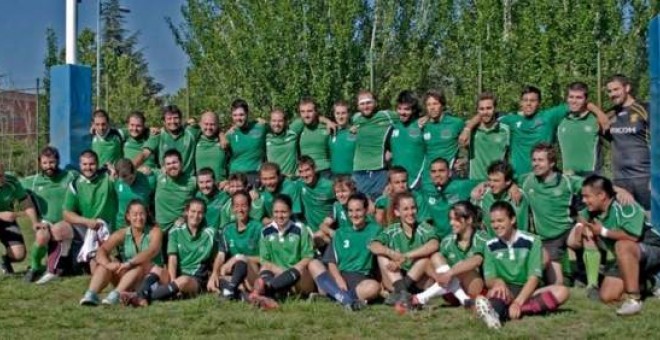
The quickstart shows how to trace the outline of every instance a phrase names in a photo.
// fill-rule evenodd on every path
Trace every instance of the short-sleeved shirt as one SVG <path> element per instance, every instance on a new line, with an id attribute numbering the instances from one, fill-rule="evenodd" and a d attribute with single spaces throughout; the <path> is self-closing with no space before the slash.
<path id="1" fill-rule="evenodd" d="M 484 257 L 483 256 L 485 244 L 489 240 L 484 231 L 473 231 L 468 244 L 465 249 L 460 246 L 458 240 L 458 236 L 454 234 L 449 235 L 442 239 L 440 246 L 440 253 L 446 259 L 448 266 L 453 266 L 459 262 L 477 255 Z"/>
<path id="2" fill-rule="evenodd" d="M 248 122 L 244 128 L 236 129 L 226 135 L 231 149 L 231 155 L 229 165 L 229 174 L 254 172 L 258 171 L 265 157 L 265 142 L 267 130 L 266 125 L 255 122 Z"/>
<path id="3" fill-rule="evenodd" d="M 283 179 L 280 183 L 276 191 L 272 193 L 263 188 L 259 190 L 260 197 L 263 201 L 264 209 L 264 217 L 272 217 L 273 202 L 275 197 L 280 194 L 288 196 L 291 198 L 293 206 L 292 212 L 299 215 L 302 211 L 300 200 L 300 181 L 288 179 Z"/>
<path id="4" fill-rule="evenodd" d="M 542 253 L 542 247 L 540 237 L 520 231 L 515 231 L 510 243 L 498 238 L 489 239 L 484 249 L 483 274 L 485 280 L 495 279 L 497 278 L 502 280 L 507 284 L 523 286 L 530 277 L 537 277 L 541 279 L 543 274 Z"/>
<path id="5" fill-rule="evenodd" d="M 215 230 L 204 225 L 200 226 L 195 235 L 192 234 L 186 223 L 182 225 L 172 228 L 169 232 L 167 248 L 168 255 L 176 255 L 178 260 L 178 265 L 177 272 L 180 275 L 195 276 L 205 276 L 212 267 L 212 263 L 217 252 L 217 234 Z"/>
<path id="6" fill-rule="evenodd" d="M 113 164 L 118 160 L 122 158 L 123 150 L 123 135 L 117 130 L 113 128 L 108 130 L 105 136 L 100 136 L 96 134 L 92 135 L 91 149 L 98 155 L 98 165 L 104 165 L 107 163 Z"/>
<path id="7" fill-rule="evenodd" d="M 529 224 L 530 212 L 529 204 L 525 195 L 523 194 L 518 204 L 514 203 L 507 190 L 496 196 L 489 187 L 480 200 L 476 204 L 481 208 L 483 215 L 483 222 L 487 234 L 489 238 L 494 238 L 496 235 L 491 224 L 490 209 L 495 202 L 502 201 L 509 203 L 514 208 L 516 215 L 516 227 L 518 230 L 527 231 L 529 230 Z"/>
<path id="8" fill-rule="evenodd" d="M 214 190 L 210 195 L 204 195 L 202 192 L 198 191 L 195 196 L 205 202 L 206 206 L 206 210 L 205 217 L 207 226 L 215 230 L 221 229 L 221 223 L 220 218 L 223 207 L 230 199 L 229 195 L 224 192 L 218 190 Z"/>
<path id="9" fill-rule="evenodd" d="M 416 191 L 412 191 L 411 193 L 413 196 L 416 203 L 418 210 L 417 222 L 428 221 L 430 217 L 424 215 L 429 213 L 425 206 L 426 205 L 424 196 L 420 192 Z M 391 198 L 387 195 L 382 195 L 374 201 L 374 205 L 376 209 L 384 210 L 386 213 L 390 210 Z"/>
<path id="10" fill-rule="evenodd" d="M 389 138 L 389 148 L 392 154 L 391 162 L 392 166 L 401 166 L 408 172 L 408 186 L 411 187 L 420 181 L 425 164 L 426 148 L 422 129 L 418 126 L 418 120 L 414 119 L 406 123 L 400 122 L 396 122 L 393 127 L 392 132 Z"/>
<path id="11" fill-rule="evenodd" d="M 566 115 L 568 108 L 567 104 L 561 105 L 540 111 L 531 116 L 526 116 L 521 113 L 513 113 L 499 117 L 499 121 L 504 124 L 508 125 L 511 131 L 511 163 L 516 176 L 520 176 L 528 173 L 532 171 L 531 153 L 533 148 L 540 143 L 554 144 L 557 128 L 561 121 Z"/>
<path id="12" fill-rule="evenodd" d="M 531 173 L 523 177 L 522 186 L 522 190 L 527 199 L 532 212 L 535 230 L 535 233 L 540 236 L 542 240 L 552 239 L 558 237 L 572 228 L 571 208 L 573 197 L 580 194 L 583 180 L 581 177 L 555 173 L 543 181 Z"/>
<path id="13" fill-rule="evenodd" d="M 341 272 L 359 273 L 365 275 L 372 273 L 374 261 L 374 256 L 369 249 L 371 242 L 377 239 L 378 235 L 383 232 L 382 228 L 374 222 L 367 221 L 367 224 L 362 228 L 357 229 L 352 226 L 347 228 L 340 228 L 335 233 L 330 246 L 326 248 L 323 258 L 325 263 L 335 263 Z"/>
<path id="14" fill-rule="evenodd" d="M 131 136 L 127 129 L 121 129 L 119 130 L 124 138 L 123 151 L 123 157 L 133 160 L 140 154 L 141 154 L 146 145 L 150 143 L 153 144 L 158 136 L 152 136 L 149 129 L 145 128 L 144 133 L 136 138 Z M 157 168 L 156 156 L 153 152 L 143 161 L 143 166 L 150 168 Z"/>
<path id="15" fill-rule="evenodd" d="M 69 190 L 67 190 L 64 202 L 64 210 L 76 213 L 85 218 L 94 219 L 103 219 L 110 227 L 114 231 L 116 227 L 116 223 L 115 219 L 117 214 L 118 202 L 113 182 L 110 176 L 106 171 L 100 170 L 91 178 L 80 176 L 70 183 Z"/>
<path id="16" fill-rule="evenodd" d="M 160 227 L 165 231 L 169 230 L 177 219 L 182 216 L 185 203 L 195 196 L 196 188 L 196 182 L 195 177 L 189 177 L 182 173 L 178 178 L 173 178 L 163 173 L 158 173 L 155 192 L 155 214 L 156 220 Z"/>
<path id="17" fill-rule="evenodd" d="M 494 126 L 488 127 L 480 125 L 472 134 L 469 153 L 469 179 L 483 181 L 488 178 L 487 169 L 494 161 L 505 160 L 510 146 L 510 130 L 508 126 L 495 121 Z"/>
<path id="18" fill-rule="evenodd" d="M 387 111 L 379 111 L 366 118 L 362 113 L 357 113 L 353 115 L 352 120 L 353 125 L 357 130 L 353 167 L 355 171 L 362 171 L 379 170 L 385 168 L 385 154 L 386 142 L 393 124 L 398 120 L 397 112 Z"/>
<path id="19" fill-rule="evenodd" d="M 33 199 L 40 218 L 51 223 L 56 223 L 62 221 L 62 208 L 66 194 L 70 184 L 76 177 L 75 172 L 66 170 L 59 170 L 51 177 L 40 173 L 25 178 L 21 180 L 22 186 L 31 193 Z M 0 186 L 0 192 L 3 190 Z"/>
<path id="20" fill-rule="evenodd" d="M 561 152 L 563 173 L 579 175 L 583 175 L 595 172 L 599 170 L 601 161 L 600 144 L 600 128 L 596 117 L 588 111 L 580 114 L 569 113 L 560 123 L 557 132 L 557 137 Z"/>
<path id="21" fill-rule="evenodd" d="M 357 138 L 357 135 L 352 133 L 349 128 L 339 128 L 329 141 L 330 157 L 330 164 L 331 172 L 335 175 L 351 175 L 353 171 L 354 156 Z"/>
<path id="22" fill-rule="evenodd" d="M 650 154 L 650 121 L 651 117 L 648 112 L 646 105 L 636 102 L 628 107 L 617 106 L 611 110 L 611 124 L 607 136 L 612 142 L 612 171 L 614 179 L 626 179 L 644 177 L 650 176 L 651 159 Z"/>
<path id="23" fill-rule="evenodd" d="M 411 237 L 408 237 L 405 232 L 402 225 L 398 223 L 393 224 L 388 227 L 374 239 L 374 242 L 378 242 L 385 246 L 402 254 L 420 248 L 430 241 L 439 239 L 433 227 L 428 224 L 423 222 L 424 223 L 418 223 L 413 230 Z M 407 259 L 402 265 L 402 269 L 409 270 L 412 266 L 413 262 Z"/>
<path id="24" fill-rule="evenodd" d="M 441 188 L 436 188 L 436 192 L 430 192 L 426 191 L 422 194 L 424 198 L 423 203 L 418 209 L 418 214 L 420 219 L 431 220 L 440 239 L 450 234 L 451 228 L 449 221 L 449 212 L 451 205 L 460 201 L 469 200 L 471 196 L 471 191 L 480 183 L 476 181 L 459 179 L 451 179 Z"/>
<path id="25" fill-rule="evenodd" d="M 233 211 L 231 196 L 227 193 L 223 193 L 228 199 L 221 201 L 223 202 L 220 210 L 219 223 L 219 227 L 222 231 L 228 224 L 236 221 L 236 217 Z M 260 197 L 259 199 L 253 200 L 250 209 L 249 215 L 250 219 L 252 219 L 260 221 L 264 216 L 264 208 L 263 199 Z"/>
<path id="26" fill-rule="evenodd" d="M 260 221 L 250 219 L 247 223 L 245 229 L 239 231 L 236 222 L 231 222 L 223 228 L 219 247 L 219 251 L 226 254 L 227 259 L 237 255 L 252 256 L 259 256 L 259 243 L 263 227 Z"/>
<path id="27" fill-rule="evenodd" d="M 142 238 L 139 244 L 137 244 L 134 238 L 133 232 L 131 227 L 125 227 L 126 231 L 124 235 L 124 240 L 123 245 L 120 249 L 121 254 L 121 258 L 124 262 L 128 262 L 140 253 L 148 250 L 151 241 L 151 237 L 150 233 L 152 226 L 145 226 Z M 159 266 L 163 265 L 163 260 L 161 252 L 160 253 L 160 246 L 158 253 L 152 258 L 151 262 L 155 265 Z"/>
<path id="28" fill-rule="evenodd" d="M 343 205 L 338 201 L 334 201 L 333 205 L 331 218 L 335 221 L 338 229 L 346 227 L 352 227 L 352 223 L 349 218 L 348 215 L 347 207 Z"/>
<path id="29" fill-rule="evenodd" d="M 309 125 L 302 125 L 302 128 L 295 128 L 302 123 L 299 119 L 292 123 L 291 128 L 300 131 L 299 136 L 299 147 L 300 155 L 305 155 L 311 157 L 314 161 L 317 171 L 323 171 L 330 168 L 330 154 L 329 145 L 330 135 L 324 123 L 317 123 Z"/>
<path id="30" fill-rule="evenodd" d="M 292 267 L 303 259 L 311 259 L 314 255 L 313 243 L 311 230 L 301 223 L 290 221 L 281 232 L 274 222 L 264 227 L 262 231 L 260 242 L 260 255 L 261 263 L 269 262 L 285 270 Z"/>
<path id="31" fill-rule="evenodd" d="M 206 168 L 212 169 L 215 179 L 218 182 L 225 180 L 227 176 L 227 156 L 224 149 L 221 147 L 218 136 L 210 138 L 202 134 L 196 144 L 195 157 L 195 167 L 196 171 Z"/>
<path id="32" fill-rule="evenodd" d="M 443 113 L 438 121 L 429 120 L 424 126 L 424 133 L 423 137 L 426 148 L 426 158 L 429 163 L 438 158 L 443 158 L 451 164 L 457 156 L 459 148 L 458 139 L 465 125 L 463 120 L 448 113 Z"/>
<path id="33" fill-rule="evenodd" d="M 146 207 L 150 206 L 155 188 L 155 184 L 152 177 L 149 177 L 140 172 L 136 172 L 134 182 L 130 185 L 120 178 L 114 180 L 114 186 L 118 202 L 118 206 L 116 220 L 118 225 L 123 224 L 125 219 L 126 210 L 129 204 L 132 200 L 137 199 L 144 203 Z"/>
<path id="34" fill-rule="evenodd" d="M 27 198 L 27 193 L 25 189 L 17 178 L 12 175 L 5 173 L 5 183 L 0 186 L 0 212 L 14 211 L 14 204 Z"/>
<path id="35" fill-rule="evenodd" d="M 324 178 L 318 178 L 314 186 L 309 186 L 300 180 L 301 189 L 300 190 L 300 197 L 303 211 L 303 215 L 305 219 L 306 225 L 310 227 L 313 231 L 317 231 L 324 219 L 332 213 L 333 204 L 335 200 L 335 196 L 332 181 Z"/>
<path id="36" fill-rule="evenodd" d="M 288 177 L 296 176 L 297 169 L 298 149 L 298 134 L 292 130 L 288 129 L 279 134 L 276 134 L 272 132 L 268 132 L 266 136 L 266 157 L 268 161 L 277 164 L 280 168 L 282 174 Z"/>
<path id="37" fill-rule="evenodd" d="M 144 148 L 149 149 L 152 153 L 156 152 L 158 155 L 159 164 L 164 167 L 164 156 L 167 151 L 175 149 L 181 154 L 182 162 L 181 162 L 183 173 L 189 176 L 194 176 L 194 154 L 196 147 L 195 147 L 201 133 L 197 126 L 189 126 L 181 129 L 178 135 L 174 135 L 170 132 L 164 129 L 162 130 L 160 134 L 151 139 L 151 138 L 145 143 Z"/>

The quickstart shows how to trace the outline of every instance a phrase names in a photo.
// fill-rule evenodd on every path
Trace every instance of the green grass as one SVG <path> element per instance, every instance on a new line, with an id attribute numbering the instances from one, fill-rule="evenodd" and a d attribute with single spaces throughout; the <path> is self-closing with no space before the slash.
<path id="1" fill-rule="evenodd" d="M 653 338 L 660 333 L 660 301 L 648 299 L 642 315 L 621 319 L 614 314 L 615 307 L 588 301 L 583 290 L 573 289 L 571 299 L 558 313 L 548 316 L 530 317 L 506 324 L 501 331 L 490 331 L 475 317 L 461 308 L 449 308 L 437 305 L 425 310 L 402 316 L 397 315 L 390 307 L 376 305 L 359 312 L 351 313 L 334 304 L 324 301 L 287 301 L 278 311 L 262 312 L 242 303 L 218 303 L 213 295 L 205 295 L 195 299 L 155 304 L 147 308 L 139 309 L 118 307 L 79 307 L 78 302 L 86 288 L 89 277 L 68 278 L 45 286 L 24 283 L 19 276 L 0 278 L 0 338 L 95 338 L 121 340 L 130 339 L 226 337 L 231 338 L 292 338 L 296 339 L 413 338 L 449 337 L 454 338 L 498 338 L 502 337 L 525 338 L 622 338 Z"/>

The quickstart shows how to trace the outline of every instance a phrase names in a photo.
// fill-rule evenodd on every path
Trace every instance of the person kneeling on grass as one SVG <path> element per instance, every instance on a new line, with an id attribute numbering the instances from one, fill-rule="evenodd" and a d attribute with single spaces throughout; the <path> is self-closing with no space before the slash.
<path id="1" fill-rule="evenodd" d="M 396 196 L 393 201 L 394 212 L 400 223 L 392 224 L 369 245 L 371 252 L 376 255 L 381 273 L 384 287 L 393 293 L 388 296 L 385 303 L 391 305 L 402 304 L 407 310 L 411 299 L 411 291 L 422 289 L 430 286 L 432 280 L 425 274 L 432 255 L 438 251 L 439 242 L 434 228 L 426 223 L 417 223 L 417 207 L 414 197 L 409 193 L 403 193 Z"/>
<path id="2" fill-rule="evenodd" d="M 95 258 L 98 264 L 93 273 L 88 289 L 80 301 L 80 305 L 95 306 L 99 304 L 98 293 L 104 289 L 111 281 L 115 287 L 101 302 L 108 305 L 117 304 L 120 300 L 120 294 L 135 289 L 137 284 L 149 273 L 163 275 L 161 251 L 162 233 L 159 227 L 151 222 L 146 206 L 140 200 L 136 199 L 130 202 L 126 208 L 125 221 L 128 226 L 113 233 L 109 238 L 98 250 Z M 116 248 L 120 249 L 121 262 L 111 259 L 109 254 Z"/>
<path id="3" fill-rule="evenodd" d="M 219 250 L 213 265 L 213 270 L 206 288 L 212 292 L 217 292 L 222 300 L 240 300 L 239 288 L 243 283 L 247 292 L 251 288 L 259 272 L 259 241 L 261 236 L 262 226 L 261 222 L 249 217 L 252 201 L 248 191 L 238 191 L 231 197 L 234 217 L 237 219 L 225 226 L 220 237 Z"/>
<path id="4" fill-rule="evenodd" d="M 330 297 L 351 310 L 359 310 L 363 303 L 378 297 L 380 290 L 380 284 L 371 277 L 374 257 L 368 249 L 369 244 L 382 232 L 382 228 L 367 216 L 369 201 L 365 194 L 352 194 L 348 200 L 348 213 L 352 226 L 339 228 L 335 233 L 329 247 L 326 248 L 323 259 L 328 268 L 319 260 L 312 260 L 309 265 L 309 270 L 319 289 Z"/>
<path id="5" fill-rule="evenodd" d="M 483 275 L 488 289 L 488 298 L 480 296 L 475 299 L 475 308 L 478 315 L 482 318 L 489 328 L 500 328 L 502 321 L 510 319 L 518 319 L 525 315 L 532 315 L 556 311 L 560 305 L 567 301 L 569 294 L 568 288 L 559 284 L 550 285 L 542 288 L 538 288 L 543 274 L 542 245 L 539 237 L 516 229 L 516 217 L 514 208 L 508 203 L 503 201 L 498 201 L 492 205 L 490 210 L 491 224 L 498 237 L 489 240 L 484 249 Z"/>
<path id="6" fill-rule="evenodd" d="M 429 274 L 437 282 L 420 294 L 413 295 L 411 303 L 413 307 L 423 305 L 429 302 L 431 298 L 451 293 L 461 305 L 471 306 L 473 301 L 469 297 L 475 297 L 482 293 L 484 288 L 484 282 L 480 273 L 480 269 L 483 262 L 483 250 L 487 239 L 486 232 L 479 229 L 480 221 L 478 208 L 468 201 L 461 201 L 454 204 L 450 209 L 449 215 L 452 234 L 444 238 L 440 245 L 440 252 L 435 254 L 431 258 L 431 263 L 435 271 Z"/>
<path id="7" fill-rule="evenodd" d="M 260 276 L 255 282 L 253 290 L 247 298 L 250 303 L 265 310 L 279 308 L 278 303 L 272 298 L 279 293 L 286 293 L 293 288 L 296 294 L 310 294 L 314 289 L 314 284 L 307 268 L 314 255 L 312 233 L 310 229 L 302 224 L 291 220 L 292 208 L 292 201 L 287 195 L 277 195 L 273 202 L 273 222 L 263 228 L 260 243 L 260 259 L 261 265 Z"/>

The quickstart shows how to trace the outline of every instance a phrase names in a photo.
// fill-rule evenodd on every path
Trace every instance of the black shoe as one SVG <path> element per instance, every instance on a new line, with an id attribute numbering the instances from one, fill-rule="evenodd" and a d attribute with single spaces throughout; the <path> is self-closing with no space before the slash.
<path id="1" fill-rule="evenodd" d="M 25 282 L 30 283 L 34 282 L 41 274 L 44 271 L 42 270 L 35 270 L 31 268 L 28 268 L 27 272 L 24 274 L 23 279 Z"/>
<path id="2" fill-rule="evenodd" d="M 393 293 L 395 292 L 391 293 L 385 298 L 384 304 L 389 306 L 393 306 L 400 300 L 401 296 L 401 294 L 399 293 Z"/>
<path id="3" fill-rule="evenodd" d="M 14 270 L 11 264 L 11 259 L 6 255 L 2 257 L 2 261 L 0 264 L 0 273 L 4 275 L 14 274 Z"/>
<path id="4" fill-rule="evenodd" d="M 218 300 L 221 302 L 231 301 L 235 301 L 240 299 L 238 292 L 234 291 L 229 291 L 229 293 L 225 295 L 225 288 L 218 293 Z"/>

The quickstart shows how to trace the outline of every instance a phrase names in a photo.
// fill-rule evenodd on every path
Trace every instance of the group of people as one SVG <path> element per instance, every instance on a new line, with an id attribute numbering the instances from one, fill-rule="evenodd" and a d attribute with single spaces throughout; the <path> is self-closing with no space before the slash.
<path id="1" fill-rule="evenodd" d="M 197 121 L 182 122 L 182 112 L 174 106 L 164 107 L 161 128 L 147 127 L 143 113 L 131 112 L 123 127 L 113 127 L 105 110 L 93 112 L 90 147 L 80 155 L 78 171 L 60 167 L 58 150 L 49 146 L 39 152 L 39 173 L 19 180 L 0 168 L 0 239 L 7 250 L 1 261 L 3 273 L 13 273 L 12 264 L 26 258 L 26 248 L 17 220 L 21 209 L 30 221 L 36 236 L 30 251 L 26 281 L 44 284 L 66 274 L 91 273 L 91 280 L 80 305 L 119 304 L 146 306 L 153 302 L 212 292 L 224 300 L 246 301 L 264 309 L 275 309 L 287 295 L 322 294 L 353 311 L 380 299 L 402 313 L 421 308 L 436 297 L 473 309 L 491 328 L 499 328 L 504 320 L 554 311 L 570 297 L 566 282 L 576 278 L 586 283 L 588 295 L 606 302 L 623 301 L 616 314 L 629 315 L 641 312 L 646 279 L 653 281 L 660 264 L 660 234 L 647 223 L 650 200 L 649 116 L 645 106 L 635 100 L 627 77 L 615 74 L 606 85 L 613 109 L 607 113 L 588 101 L 588 86 L 578 81 L 567 86 L 565 103 L 540 111 L 541 91 L 529 85 L 522 90 L 518 112 L 500 114 L 494 94 L 481 93 L 476 102 L 476 116 L 466 121 L 449 113 L 442 91 L 429 90 L 420 101 L 412 90 L 399 93 L 394 111 L 378 110 L 375 94 L 362 90 L 357 97 L 357 113 L 350 115 L 351 104 L 337 101 L 329 118 L 320 114 L 313 99 L 304 97 L 298 105 L 298 117 L 290 120 L 284 109 L 272 109 L 268 120 L 251 119 L 247 102 L 237 98 L 230 107 L 232 126 L 222 131 L 215 112 L 204 112 Z M 603 176 L 601 145 L 605 141 L 612 143 L 612 180 Z M 99 295 L 110 284 L 113 288 L 102 300 Z"/>

